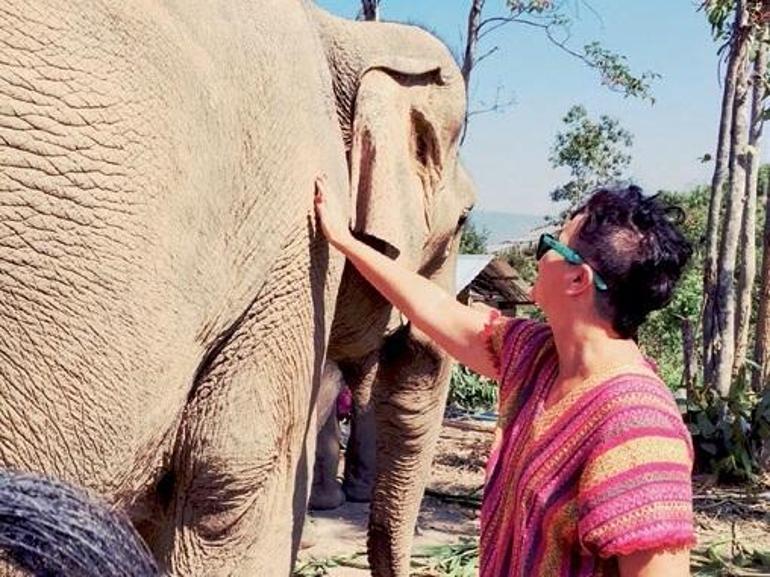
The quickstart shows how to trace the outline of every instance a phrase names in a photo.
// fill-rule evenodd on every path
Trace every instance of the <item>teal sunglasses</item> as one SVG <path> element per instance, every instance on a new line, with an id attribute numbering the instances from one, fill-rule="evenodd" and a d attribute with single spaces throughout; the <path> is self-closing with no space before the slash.
<path id="1" fill-rule="evenodd" d="M 539 261 L 548 251 L 552 249 L 562 256 L 568 263 L 575 265 L 587 264 L 583 258 L 575 251 L 566 245 L 560 242 L 554 237 L 547 233 L 545 233 L 540 236 L 536 252 L 536 259 Z M 602 291 L 607 291 L 608 287 L 604 280 L 598 274 L 592 266 L 591 268 L 594 273 L 594 284 L 597 290 Z"/>

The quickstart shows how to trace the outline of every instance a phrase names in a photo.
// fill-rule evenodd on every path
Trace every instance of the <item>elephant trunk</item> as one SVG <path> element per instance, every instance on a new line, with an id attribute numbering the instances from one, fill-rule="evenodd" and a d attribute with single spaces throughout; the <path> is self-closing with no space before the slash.
<path id="1" fill-rule="evenodd" d="M 434 450 L 440 432 L 452 361 L 423 335 L 408 325 L 388 339 L 383 349 L 377 386 L 373 390 L 373 397 L 377 431 L 377 475 L 371 505 L 368 545 L 368 552 L 372 573 L 376 577 L 405 577 L 409 575 L 409 561 L 415 526 L 426 482 L 429 476 Z"/>

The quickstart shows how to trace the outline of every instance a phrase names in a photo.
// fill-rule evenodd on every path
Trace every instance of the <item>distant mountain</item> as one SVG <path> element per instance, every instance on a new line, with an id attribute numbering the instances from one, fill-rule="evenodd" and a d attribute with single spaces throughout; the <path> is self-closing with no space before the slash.
<path id="1" fill-rule="evenodd" d="M 543 216 L 479 210 L 475 210 L 471 213 L 470 220 L 477 228 L 484 229 L 489 233 L 487 245 L 492 246 L 508 241 L 520 238 L 529 232 L 545 223 L 545 217 Z"/>

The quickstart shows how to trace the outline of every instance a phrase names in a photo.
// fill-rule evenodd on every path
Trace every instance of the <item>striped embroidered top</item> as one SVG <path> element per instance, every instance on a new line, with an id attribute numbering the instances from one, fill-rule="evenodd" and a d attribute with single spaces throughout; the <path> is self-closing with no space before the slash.
<path id="1" fill-rule="evenodd" d="M 551 332 L 546 324 L 522 319 L 502 319 L 490 325 L 490 346 L 501 372 L 498 431 L 487 466 L 487 478 L 481 516 L 480 577 L 605 577 L 617 575 L 617 556 L 642 550 L 683 548 L 694 545 L 691 484 L 692 444 L 672 395 L 649 365 L 624 367 L 574 388 L 552 406 L 545 407 L 545 399 L 556 378 L 558 362 Z"/>

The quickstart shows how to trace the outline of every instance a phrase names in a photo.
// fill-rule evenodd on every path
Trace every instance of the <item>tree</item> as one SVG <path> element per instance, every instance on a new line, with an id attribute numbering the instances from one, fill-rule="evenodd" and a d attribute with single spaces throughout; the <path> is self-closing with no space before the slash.
<path id="1" fill-rule="evenodd" d="M 571 180 L 550 193 L 553 201 L 565 201 L 569 203 L 569 208 L 576 208 L 588 192 L 601 184 L 618 180 L 623 176 L 632 158 L 625 151 L 633 145 L 633 136 L 621 126 L 616 119 L 603 115 L 596 121 L 592 120 L 583 106 L 577 105 L 571 108 L 563 119 L 566 130 L 557 134 L 549 159 L 554 168 L 565 167 L 570 170 Z"/>
<path id="2" fill-rule="evenodd" d="M 650 71 L 638 75 L 632 74 L 624 56 L 606 50 L 597 42 L 588 43 L 582 49 L 575 49 L 569 45 L 571 19 L 565 8 L 565 3 L 548 0 L 504 0 L 504 9 L 491 16 L 484 17 L 486 0 L 471 0 L 467 21 L 467 28 L 461 68 L 467 93 L 470 94 L 472 72 L 483 60 L 497 52 L 498 46 L 491 46 L 479 56 L 478 48 L 487 36 L 504 26 L 513 23 L 542 29 L 547 39 L 557 47 L 575 57 L 589 67 L 599 72 L 601 84 L 626 96 L 637 97 L 655 102 L 651 92 L 651 82 L 660 75 Z M 504 110 L 512 101 L 501 101 L 499 89 L 494 102 L 481 109 L 467 111 L 465 123 L 466 129 L 469 118 L 476 114 Z M 585 0 L 577 0 L 577 4 L 585 4 Z"/>
<path id="3" fill-rule="evenodd" d="M 361 10 L 359 18 L 368 21 L 375 21 L 379 20 L 379 8 L 380 0 L 361 0 Z"/>
<path id="4" fill-rule="evenodd" d="M 465 223 L 463 228 L 459 250 L 460 254 L 486 254 L 487 250 L 486 244 L 489 237 L 489 233 L 486 229 L 477 227 L 470 220 Z"/>
<path id="5" fill-rule="evenodd" d="M 714 304 L 717 288 L 717 263 L 719 254 L 720 216 L 723 204 L 723 193 L 728 174 L 728 168 L 731 150 L 730 146 L 734 107 L 735 87 L 741 62 L 738 49 L 742 26 L 742 19 L 737 17 L 733 21 L 732 40 L 725 45 L 729 48 L 728 65 L 725 75 L 716 155 L 711 187 L 711 195 L 706 232 L 706 252 L 704 264 L 704 297 L 702 321 L 703 331 L 703 365 L 705 382 L 711 382 L 714 368 L 713 349 L 715 345 L 714 326 Z M 735 10 L 734 0 L 708 0 L 703 4 L 716 39 L 722 39 L 726 36 L 727 20 Z"/>
<path id="6" fill-rule="evenodd" d="M 770 389 L 770 246 L 770 195 L 768 174 L 762 181 L 764 191 L 765 209 L 765 219 L 762 243 L 763 247 L 763 253 L 759 294 L 759 309 L 757 314 L 754 359 L 759 368 L 753 373 L 752 384 L 755 391 L 759 391 L 763 389 Z"/>
<path id="7" fill-rule="evenodd" d="M 736 347 L 734 366 L 734 376 L 742 369 L 745 363 L 749 344 L 749 328 L 752 310 L 752 299 L 756 273 L 756 218 L 760 157 L 759 153 L 763 127 L 764 102 L 766 94 L 765 78 L 768 64 L 766 30 L 759 35 L 755 51 L 753 72 L 751 76 L 752 94 L 752 103 L 747 154 L 748 164 L 746 179 L 746 197 L 741 228 L 738 294 L 737 298 Z"/>
<path id="8" fill-rule="evenodd" d="M 731 150 L 729 162 L 729 186 L 718 260 L 716 291 L 713 296 L 712 319 L 713 326 L 710 347 L 713 357 L 713 371 L 708 373 L 706 382 L 713 385 L 722 398 L 727 398 L 731 390 L 735 355 L 736 295 L 735 274 L 741 219 L 745 198 L 748 163 L 748 73 L 747 69 L 750 32 L 748 21 L 748 9 L 745 0 L 738 0 L 736 18 L 739 23 L 732 42 L 738 64 L 738 72 L 736 77 L 731 132 Z"/>
<path id="9" fill-rule="evenodd" d="M 704 377 L 707 382 L 710 380 L 713 369 L 713 306 L 717 283 L 717 264 L 719 245 L 719 224 L 730 153 L 730 137 L 734 104 L 735 84 L 738 72 L 737 52 L 731 50 L 723 91 L 722 103 L 717 150 L 711 188 L 712 188 L 706 235 L 707 248 L 704 269 L 703 341 L 703 355 Z"/>
<path id="10" fill-rule="evenodd" d="M 767 0 L 706 0 L 703 4 L 717 38 L 727 38 L 725 45 L 729 47 L 729 64 L 727 68 L 716 165 L 712 186 L 712 194 L 707 235 L 707 258 L 704 270 L 703 336 L 704 382 L 713 387 L 722 398 L 729 396 L 737 372 L 744 364 L 747 350 L 755 263 L 754 240 L 758 153 L 762 122 L 766 114 L 762 104 L 765 94 L 766 58 L 763 47 L 769 14 Z M 754 70 L 752 120 L 748 120 L 750 74 L 748 69 L 752 44 L 754 48 Z M 726 202 L 723 198 L 725 180 L 728 186 Z M 741 276 L 737 289 L 735 279 L 736 271 Z M 729 130 L 729 145 L 723 140 Z M 739 245 L 743 247 L 738 261 Z"/>

